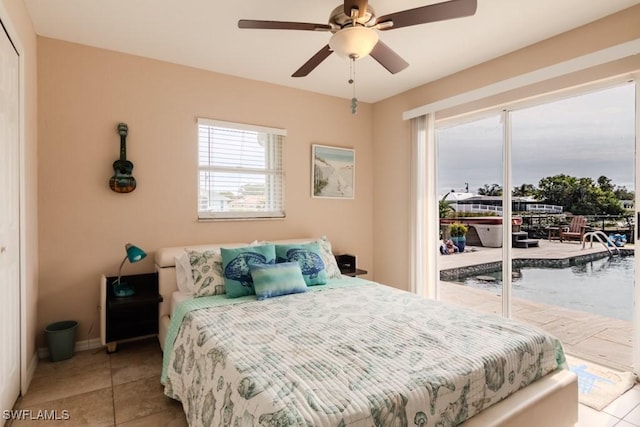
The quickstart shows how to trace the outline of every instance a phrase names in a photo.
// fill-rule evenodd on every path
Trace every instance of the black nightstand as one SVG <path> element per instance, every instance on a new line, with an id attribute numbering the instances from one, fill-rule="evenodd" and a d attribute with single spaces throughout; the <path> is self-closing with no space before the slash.
<path id="1" fill-rule="evenodd" d="M 345 254 L 341 254 L 339 255 L 335 255 L 335 257 L 338 267 L 340 270 L 341 274 L 352 277 L 355 277 L 359 275 L 363 275 L 368 273 L 366 270 L 360 269 L 355 266 L 357 261 L 355 255 Z"/>
<path id="2" fill-rule="evenodd" d="M 158 277 L 157 273 L 135 275 L 122 276 L 121 280 L 129 284 L 135 291 L 134 295 L 125 297 L 118 297 L 113 294 L 112 283 L 118 278 L 101 276 L 101 336 L 102 344 L 107 346 L 108 354 L 117 350 L 117 341 L 158 334 L 159 304 L 162 300 L 158 290 Z"/>
<path id="3" fill-rule="evenodd" d="M 351 270 L 341 270 L 341 274 L 352 277 L 356 277 L 356 276 L 368 274 L 368 272 L 369 271 L 357 268 L 356 267 L 355 271 Z"/>

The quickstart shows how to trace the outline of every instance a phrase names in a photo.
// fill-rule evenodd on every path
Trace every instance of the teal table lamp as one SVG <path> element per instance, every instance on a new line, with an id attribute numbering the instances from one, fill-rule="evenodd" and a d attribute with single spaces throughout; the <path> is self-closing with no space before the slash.
<path id="1" fill-rule="evenodd" d="M 147 254 L 140 248 L 129 243 L 125 244 L 126 254 L 119 268 L 118 277 L 112 284 L 113 292 L 116 297 L 125 297 L 134 295 L 135 291 L 128 283 L 121 281 L 121 273 L 123 267 L 128 258 L 130 263 L 135 263 L 145 258 Z"/>

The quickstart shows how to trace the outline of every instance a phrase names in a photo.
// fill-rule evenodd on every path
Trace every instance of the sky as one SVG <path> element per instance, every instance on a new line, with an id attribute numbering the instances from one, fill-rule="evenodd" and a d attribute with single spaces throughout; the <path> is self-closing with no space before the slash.
<path id="1" fill-rule="evenodd" d="M 635 84 L 626 84 L 598 91 L 512 112 L 512 156 L 513 186 L 532 184 L 537 187 L 541 178 L 561 174 L 579 177 L 590 177 L 596 180 L 601 174 L 611 179 L 613 184 L 634 191 L 635 169 Z M 439 194 L 443 195 L 451 190 L 464 191 L 466 182 L 470 192 L 475 193 L 486 184 L 502 184 L 502 129 L 499 115 L 469 123 L 437 130 L 439 161 Z"/>
<path id="2" fill-rule="evenodd" d="M 343 149 L 335 147 L 329 147 L 317 145 L 314 145 L 315 149 L 315 154 L 328 161 L 344 163 L 351 164 L 354 162 L 354 154 L 353 150 L 349 149 Z"/>

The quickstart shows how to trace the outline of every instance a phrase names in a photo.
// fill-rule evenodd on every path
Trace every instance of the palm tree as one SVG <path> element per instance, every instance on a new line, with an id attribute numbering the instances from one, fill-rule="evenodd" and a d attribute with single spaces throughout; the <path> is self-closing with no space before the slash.
<path id="1" fill-rule="evenodd" d="M 500 185 L 496 184 L 490 184 L 492 185 L 485 184 L 484 186 L 478 189 L 478 193 L 479 195 L 490 196 L 501 196 L 502 194 L 502 188 Z"/>
<path id="2" fill-rule="evenodd" d="M 534 196 L 536 191 L 536 189 L 534 185 L 530 184 L 522 184 L 522 185 L 514 187 L 512 194 L 515 197 L 521 197 Z"/>
<path id="3" fill-rule="evenodd" d="M 450 213 L 455 212 L 455 210 L 453 206 L 451 201 L 446 201 L 446 199 L 450 193 L 446 193 L 439 202 L 439 218 L 446 218 Z"/>

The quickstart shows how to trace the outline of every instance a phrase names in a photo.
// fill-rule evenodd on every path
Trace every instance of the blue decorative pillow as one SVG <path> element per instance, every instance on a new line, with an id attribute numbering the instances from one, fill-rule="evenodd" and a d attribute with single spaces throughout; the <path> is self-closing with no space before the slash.
<path id="1" fill-rule="evenodd" d="M 290 294 L 306 292 L 307 286 L 304 280 L 299 264 L 295 262 L 282 263 L 269 265 L 267 264 L 258 265 L 252 264 L 250 268 L 256 295 L 258 300 Z"/>
<path id="2" fill-rule="evenodd" d="M 234 298 L 254 294 L 253 282 L 249 266 L 252 264 L 258 265 L 263 264 L 275 264 L 275 247 L 272 243 L 265 245 L 261 245 L 230 249 L 226 248 L 221 248 L 221 254 L 223 265 L 223 274 L 227 297 Z"/>
<path id="3" fill-rule="evenodd" d="M 275 247 L 277 263 L 288 262 L 297 262 L 299 265 L 306 284 L 309 286 L 327 284 L 327 275 L 325 265 L 322 258 L 319 244 L 315 242 L 310 243 L 299 244 L 277 245 Z"/>

